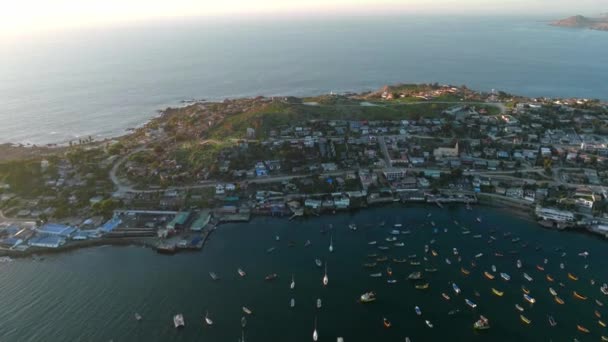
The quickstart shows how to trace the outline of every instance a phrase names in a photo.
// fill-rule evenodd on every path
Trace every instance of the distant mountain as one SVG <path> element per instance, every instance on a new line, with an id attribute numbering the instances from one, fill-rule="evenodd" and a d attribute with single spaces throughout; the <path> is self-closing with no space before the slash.
<path id="1" fill-rule="evenodd" d="M 591 29 L 595 30 L 608 31 L 608 17 L 605 13 L 601 17 L 595 18 L 586 17 L 581 15 L 572 16 L 570 17 L 552 22 L 551 25 L 555 26 L 573 28 L 584 28 Z"/>

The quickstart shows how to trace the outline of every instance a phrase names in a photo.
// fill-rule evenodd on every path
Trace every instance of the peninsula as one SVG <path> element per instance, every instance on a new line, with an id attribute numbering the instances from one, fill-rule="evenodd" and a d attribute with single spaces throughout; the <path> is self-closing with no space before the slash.
<path id="1" fill-rule="evenodd" d="M 580 15 L 576 15 L 563 19 L 551 22 L 551 25 L 555 26 L 571 28 L 582 28 L 603 31 L 608 31 L 608 15 L 604 15 L 600 17 L 594 18 L 587 17 Z"/>

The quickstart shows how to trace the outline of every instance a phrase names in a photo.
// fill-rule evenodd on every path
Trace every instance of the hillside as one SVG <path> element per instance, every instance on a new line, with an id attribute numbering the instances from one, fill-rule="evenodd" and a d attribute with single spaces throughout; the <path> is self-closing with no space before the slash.
<path id="1" fill-rule="evenodd" d="M 552 22 L 551 25 L 555 26 L 571 28 L 584 28 L 603 31 L 608 31 L 608 16 L 604 16 L 597 18 L 592 18 L 579 15 L 574 16 Z"/>

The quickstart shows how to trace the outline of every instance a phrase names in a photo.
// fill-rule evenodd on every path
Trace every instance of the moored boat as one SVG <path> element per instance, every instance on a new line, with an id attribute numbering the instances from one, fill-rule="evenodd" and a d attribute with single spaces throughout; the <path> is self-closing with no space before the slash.
<path id="1" fill-rule="evenodd" d="M 550 294 L 554 296 L 558 295 L 557 294 L 557 293 L 554 289 L 550 287 L 549 290 Z"/>
<path id="2" fill-rule="evenodd" d="M 554 279 L 551 275 L 547 274 L 546 277 L 547 281 L 552 282 L 554 282 Z"/>
<path id="3" fill-rule="evenodd" d="M 523 296 L 525 300 L 529 302 L 530 304 L 534 304 L 536 301 L 535 299 L 527 294 L 524 294 Z"/>
<path id="4" fill-rule="evenodd" d="M 577 330 L 583 333 L 589 333 L 590 331 L 585 327 L 581 325 L 577 325 Z"/>
<path id="5" fill-rule="evenodd" d="M 484 275 L 487 279 L 492 280 L 496 277 L 490 273 L 486 271 L 485 270 Z"/>
<path id="6" fill-rule="evenodd" d="M 461 268 L 461 272 L 465 275 L 469 275 L 470 273 L 471 272 L 465 269 L 466 268 Z"/>
<path id="7" fill-rule="evenodd" d="M 523 312 L 524 310 L 524 309 L 521 305 L 517 304 L 516 303 L 515 307 L 518 311 Z"/>
<path id="8" fill-rule="evenodd" d="M 580 294 L 575 291 L 573 291 L 573 296 L 578 299 L 581 300 L 585 300 L 588 298 L 585 296 Z"/>
<path id="9" fill-rule="evenodd" d="M 465 299 L 465 303 L 472 308 L 476 308 L 477 305 L 475 303 L 468 299 Z"/>
<path id="10" fill-rule="evenodd" d="M 561 297 L 555 296 L 554 299 L 558 304 L 563 305 L 564 303 L 563 299 L 559 298 Z"/>
<path id="11" fill-rule="evenodd" d="M 530 324 L 531 322 L 531 320 L 526 317 L 522 315 L 520 315 L 520 317 L 521 321 L 525 323 L 526 324 Z"/>
<path id="12" fill-rule="evenodd" d="M 548 318 L 549 323 L 551 327 L 553 327 L 557 325 L 557 324 L 554 318 L 552 317 L 554 316 L 549 315 Z"/>
<path id="13" fill-rule="evenodd" d="M 568 278 L 574 281 L 577 281 L 578 279 L 578 277 L 577 277 L 571 273 L 568 273 Z"/>
<path id="14" fill-rule="evenodd" d="M 213 272 L 209 272 L 209 274 L 212 280 L 216 281 L 220 279 L 220 278 L 217 274 Z"/>
<path id="15" fill-rule="evenodd" d="M 415 306 L 415 311 L 418 316 L 421 316 L 422 314 L 422 312 L 419 306 Z"/>
<path id="16" fill-rule="evenodd" d="M 450 300 L 449 294 L 448 296 L 446 293 L 443 293 L 441 294 L 444 299 L 446 300 Z"/>
<path id="17" fill-rule="evenodd" d="M 423 284 L 419 284 L 415 285 L 415 289 L 421 290 L 425 290 L 429 288 L 429 283 L 425 283 Z"/>
<path id="18" fill-rule="evenodd" d="M 456 283 L 452 283 L 452 285 L 453 289 L 456 294 L 460 294 L 461 290 L 460 289 L 457 285 Z"/>
<path id="19" fill-rule="evenodd" d="M 243 277 L 247 274 L 241 269 L 243 268 L 239 268 L 238 267 L 237 272 L 239 275 L 239 276 Z"/>
<path id="20" fill-rule="evenodd" d="M 363 267 L 369 268 L 372 268 L 376 266 L 378 264 L 375 262 L 371 262 L 373 263 L 365 263 L 364 262 Z"/>
<path id="21" fill-rule="evenodd" d="M 522 285 L 521 287 L 522 291 L 526 294 L 529 294 L 530 292 L 530 290 L 526 288 L 526 287 Z"/>
<path id="22" fill-rule="evenodd" d="M 420 272 L 414 272 L 410 274 L 409 273 L 408 278 L 410 280 L 418 280 L 422 279 L 422 273 Z"/>
<path id="23" fill-rule="evenodd" d="M 512 278 L 506 273 L 500 273 L 501 278 L 505 280 L 506 281 L 508 281 Z"/>
<path id="24" fill-rule="evenodd" d="M 517 268 L 520 269 L 522 268 L 522 264 L 521 260 L 518 259 L 516 263 Z"/>
<path id="25" fill-rule="evenodd" d="M 365 293 L 360 296 L 360 302 L 363 303 L 368 303 L 372 302 L 376 300 L 376 295 L 375 293 L 370 291 Z"/>
<path id="26" fill-rule="evenodd" d="M 541 265 L 536 265 L 537 270 L 542 271 L 544 271 L 544 267 L 540 266 Z"/>
<path id="27" fill-rule="evenodd" d="M 496 295 L 500 297 L 501 297 L 505 294 L 504 293 L 503 291 L 500 291 L 494 288 L 492 288 L 492 292 Z"/>
<path id="28" fill-rule="evenodd" d="M 598 323 L 600 326 L 605 328 L 606 327 L 606 323 L 602 322 L 604 321 L 598 320 Z"/>
<path id="29" fill-rule="evenodd" d="M 244 306 L 243 305 L 242 310 L 243 312 L 249 315 L 253 314 L 252 313 L 251 309 L 248 308 Z"/>
<path id="30" fill-rule="evenodd" d="M 173 318 L 173 320 L 175 328 L 180 328 L 185 326 L 185 323 L 183 315 L 180 313 L 178 314 L 176 314 Z"/>
<path id="31" fill-rule="evenodd" d="M 319 297 L 316 302 L 316 306 L 318 310 L 319 309 L 322 307 L 322 301 Z"/>
<path id="32" fill-rule="evenodd" d="M 380 272 L 376 273 L 374 273 L 370 274 L 370 277 L 379 278 L 377 277 L 382 277 L 382 273 Z"/>
<path id="33" fill-rule="evenodd" d="M 428 320 L 425 320 L 425 324 L 430 328 L 433 328 L 434 327 L 432 323 Z"/>
<path id="34" fill-rule="evenodd" d="M 390 328 L 392 324 L 391 323 L 387 318 L 383 318 L 383 324 L 385 328 Z"/>
<path id="35" fill-rule="evenodd" d="M 213 325 L 213 321 L 209 318 L 209 315 L 207 311 L 206 314 L 204 318 L 205 323 L 210 326 Z"/>
<path id="36" fill-rule="evenodd" d="M 529 275 L 527 273 L 523 273 L 523 277 L 530 282 L 534 281 L 533 280 L 533 278 Z"/>
<path id="37" fill-rule="evenodd" d="M 485 330 L 490 328 L 489 322 L 487 318 L 481 315 L 479 320 L 476 321 L 473 326 L 475 328 L 473 329 L 481 330 Z"/>
<path id="38" fill-rule="evenodd" d="M 315 261 L 316 266 L 318 267 L 322 267 L 322 261 L 320 259 L 316 258 Z"/>
<path id="39" fill-rule="evenodd" d="M 265 277 L 266 282 L 267 281 L 272 281 L 278 278 L 278 275 L 276 273 L 273 273 L 268 275 Z"/>

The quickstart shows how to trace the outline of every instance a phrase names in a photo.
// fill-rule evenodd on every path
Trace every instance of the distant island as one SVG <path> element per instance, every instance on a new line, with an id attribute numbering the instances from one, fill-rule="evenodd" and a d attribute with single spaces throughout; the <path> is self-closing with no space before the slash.
<path id="1" fill-rule="evenodd" d="M 597 18 L 593 18 L 587 17 L 580 15 L 573 16 L 563 19 L 551 22 L 550 25 L 555 26 L 571 28 L 585 28 L 595 30 L 604 31 L 608 31 L 608 15 L 605 14 Z"/>

